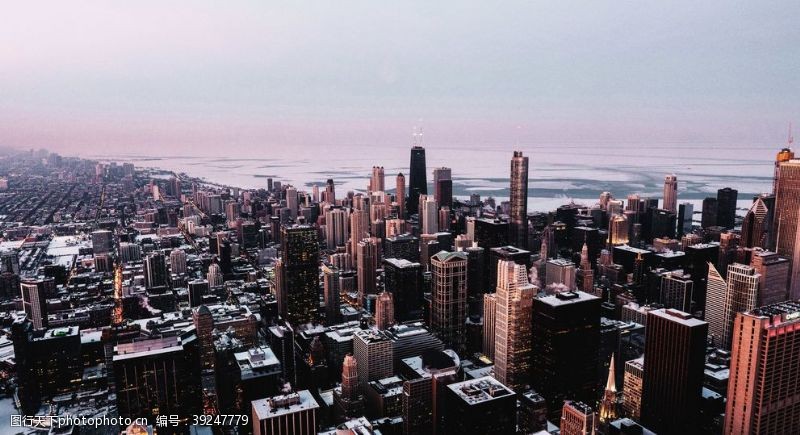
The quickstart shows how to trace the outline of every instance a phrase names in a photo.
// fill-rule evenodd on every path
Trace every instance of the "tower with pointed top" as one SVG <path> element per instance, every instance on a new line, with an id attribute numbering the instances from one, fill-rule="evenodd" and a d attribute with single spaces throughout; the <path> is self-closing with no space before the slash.
<path id="1" fill-rule="evenodd" d="M 609 367 L 609 372 L 606 386 L 604 392 L 603 398 L 601 400 L 599 410 L 599 418 L 602 423 L 606 423 L 615 420 L 618 416 L 618 402 L 615 375 L 615 355 L 612 354 Z"/>
<path id="2" fill-rule="evenodd" d="M 581 260 L 579 274 L 578 274 L 581 280 L 581 290 L 588 293 L 593 293 L 594 285 L 594 272 L 590 263 L 587 243 L 584 242 L 581 253 Z"/>

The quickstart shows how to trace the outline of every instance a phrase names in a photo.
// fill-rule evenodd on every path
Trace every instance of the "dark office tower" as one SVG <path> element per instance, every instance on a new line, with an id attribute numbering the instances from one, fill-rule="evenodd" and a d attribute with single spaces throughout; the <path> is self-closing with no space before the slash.
<path id="1" fill-rule="evenodd" d="M 322 265 L 325 313 L 326 315 L 325 319 L 327 325 L 339 324 L 341 315 L 340 310 L 340 273 L 338 268 L 330 266 Z"/>
<path id="2" fill-rule="evenodd" d="M 444 406 L 445 434 L 512 434 L 516 432 L 516 393 L 492 377 L 484 377 L 451 384 L 445 388 Z"/>
<path id="3" fill-rule="evenodd" d="M 405 219 L 406 203 L 405 205 L 406 193 L 405 191 L 406 187 L 405 178 L 402 172 L 397 174 L 396 181 L 396 190 L 395 194 L 398 207 L 398 211 L 397 216 L 400 219 Z"/>
<path id="4" fill-rule="evenodd" d="M 297 366 L 294 336 L 294 331 L 288 321 L 284 323 L 269 327 L 267 331 L 269 346 L 273 351 L 280 362 L 283 373 L 283 380 L 294 385 L 297 383 L 296 375 L 297 371 Z"/>
<path id="5" fill-rule="evenodd" d="M 319 246 L 317 230 L 314 226 L 307 225 L 282 226 L 281 237 L 281 266 L 278 279 L 278 303 L 280 314 L 293 325 L 300 325 L 310 322 L 315 319 L 319 303 Z"/>
<path id="6" fill-rule="evenodd" d="M 509 223 L 505 221 L 479 218 L 474 221 L 475 230 L 474 239 L 478 246 L 488 250 L 496 247 L 508 245 Z"/>
<path id="7" fill-rule="evenodd" d="M 41 394 L 37 379 L 37 374 L 35 370 L 35 357 L 29 344 L 32 340 L 33 334 L 33 324 L 27 317 L 20 317 L 15 320 L 11 328 L 11 336 L 14 352 L 14 362 L 16 367 L 17 383 L 16 394 L 21 406 L 21 411 L 27 415 L 33 415 L 38 411 L 41 401 Z"/>
<path id="8" fill-rule="evenodd" d="M 681 311 L 669 309 L 649 310 L 647 319 L 641 412 L 642 423 L 657 433 L 697 433 L 704 372 L 706 343 L 708 323 L 694 318 Z"/>
<path id="9" fill-rule="evenodd" d="M 451 168 L 443 167 L 435 168 L 433 172 L 434 194 L 435 199 L 440 207 L 452 207 L 452 173 Z"/>
<path id="10" fill-rule="evenodd" d="M 733 229 L 735 224 L 736 205 L 738 196 L 738 190 L 727 187 L 717 191 L 717 205 L 718 209 L 717 214 L 717 226 L 723 227 L 729 229 Z"/>
<path id="11" fill-rule="evenodd" d="M 523 157 L 522 151 L 514 151 L 513 157 L 511 161 L 510 172 L 510 201 L 511 205 L 510 216 L 510 232 L 509 241 L 515 246 L 523 249 L 527 249 L 528 241 L 527 203 L 528 191 L 528 157 Z"/>
<path id="12" fill-rule="evenodd" d="M 741 246 L 746 248 L 761 247 L 766 247 L 768 227 L 767 222 L 769 211 L 765 203 L 761 197 L 757 197 L 745 216 L 742 224 L 741 235 Z"/>
<path id="13" fill-rule="evenodd" d="M 673 213 L 677 213 L 677 197 L 678 185 L 677 176 L 674 174 L 670 174 L 665 176 L 664 186 L 663 193 L 663 204 L 662 208 Z"/>
<path id="14" fill-rule="evenodd" d="M 427 195 L 427 190 L 426 167 L 425 150 L 422 146 L 415 146 L 411 148 L 410 167 L 409 193 L 407 203 L 407 209 L 409 215 L 415 214 L 419 212 L 419 198 L 420 194 Z"/>
<path id="15" fill-rule="evenodd" d="M 717 198 L 712 197 L 708 197 L 703 200 L 702 205 L 701 227 L 704 228 L 712 227 L 717 225 L 718 202 Z"/>
<path id="16" fill-rule="evenodd" d="M 532 382 L 535 390 L 547 400 L 550 419 L 558 419 L 564 400 L 578 400 L 588 403 L 593 403 L 598 399 L 597 390 L 597 372 L 599 355 L 601 298 L 579 291 L 559 293 L 553 296 L 534 299 L 533 303 Z"/>
<path id="17" fill-rule="evenodd" d="M 325 199 L 328 203 L 333 204 L 335 205 L 336 203 L 335 188 L 333 179 L 328 179 L 326 182 Z"/>
<path id="18" fill-rule="evenodd" d="M 215 366 L 215 350 L 213 334 L 214 326 L 214 322 L 212 314 L 206 305 L 201 305 L 197 308 L 193 308 L 192 313 L 192 318 L 198 341 L 200 362 L 202 370 L 213 370 Z"/>
<path id="19" fill-rule="evenodd" d="M 483 296 L 488 289 L 488 281 L 485 264 L 486 260 L 485 249 L 478 246 L 473 246 L 464 249 L 468 256 L 468 267 L 467 276 L 468 282 L 467 286 L 468 292 L 468 315 L 474 315 L 478 316 L 482 315 L 482 306 Z"/>
<path id="20" fill-rule="evenodd" d="M 20 288 L 24 310 L 36 330 L 42 329 L 47 327 L 47 299 L 55 296 L 55 282 L 53 278 L 46 278 L 42 279 L 24 279 L 20 281 Z"/>
<path id="21" fill-rule="evenodd" d="M 423 300 L 422 277 L 420 264 L 403 259 L 388 258 L 383 261 L 384 285 L 385 290 L 393 294 L 394 308 L 394 315 L 398 322 L 421 319 L 423 317 L 422 310 Z"/>
<path id="22" fill-rule="evenodd" d="M 465 331 L 467 292 L 467 269 L 468 255 L 463 252 L 451 252 L 441 251 L 431 257 L 432 283 L 432 289 L 431 328 L 448 347 L 461 354 L 464 350 L 466 342 Z"/>
<path id="23" fill-rule="evenodd" d="M 145 286 L 147 290 L 154 289 L 160 289 L 165 290 L 167 286 L 169 276 L 167 269 L 165 256 L 159 250 L 147 256 L 144 263 Z"/>
<path id="24" fill-rule="evenodd" d="M 796 302 L 787 301 L 736 314 L 735 319 L 725 417 L 724 434 L 750 434 L 797 433 L 797 423 L 800 419 L 800 409 L 797 405 L 800 394 L 797 383 L 800 370 L 800 359 L 795 357 L 800 351 L 800 304 Z"/>
<path id="25" fill-rule="evenodd" d="M 402 234 L 394 237 L 390 237 L 385 240 L 384 247 L 385 245 L 384 257 L 389 258 L 404 259 L 413 262 L 419 262 L 420 257 L 419 248 L 419 239 L 409 234 Z"/>
<path id="26" fill-rule="evenodd" d="M 197 337 L 192 332 L 181 335 L 152 339 L 115 345 L 113 356 L 113 364 L 116 387 L 117 407 L 120 417 L 155 419 L 156 415 L 177 415 L 183 418 L 202 413 L 202 391 L 200 381 L 200 362 Z"/>

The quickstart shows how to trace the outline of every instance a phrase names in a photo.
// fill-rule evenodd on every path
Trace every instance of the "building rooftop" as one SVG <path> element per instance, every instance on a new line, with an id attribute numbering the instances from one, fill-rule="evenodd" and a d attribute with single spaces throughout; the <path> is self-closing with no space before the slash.
<path id="1" fill-rule="evenodd" d="M 268 419 L 283 415 L 290 414 L 302 411 L 317 409 L 319 405 L 308 390 L 302 390 L 295 393 L 291 393 L 252 401 L 252 408 L 255 415 L 261 420 Z"/>
<path id="2" fill-rule="evenodd" d="M 556 307 L 593 300 L 598 300 L 598 297 L 581 291 L 568 291 L 566 292 L 561 292 L 554 295 L 539 298 L 539 300 L 549 305 Z"/>
<path id="3" fill-rule="evenodd" d="M 168 353 L 182 351 L 183 349 L 181 338 L 177 336 L 166 337 L 119 344 L 115 346 L 113 360 L 116 361 L 141 357 Z"/>
<path id="4" fill-rule="evenodd" d="M 451 384 L 446 387 L 452 390 L 461 399 L 471 405 L 490 401 L 515 394 L 512 390 L 490 376 L 487 376 L 477 379 Z"/>
<path id="5" fill-rule="evenodd" d="M 652 310 L 648 312 L 648 316 L 656 316 L 671 320 L 689 327 L 699 326 L 708 323 L 698 319 L 685 312 L 674 309 L 659 309 L 657 310 Z"/>

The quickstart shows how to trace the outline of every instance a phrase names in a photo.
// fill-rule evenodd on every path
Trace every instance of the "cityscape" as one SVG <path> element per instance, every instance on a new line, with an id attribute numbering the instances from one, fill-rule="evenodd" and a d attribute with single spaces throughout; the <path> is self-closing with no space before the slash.
<path id="1" fill-rule="evenodd" d="M 393 1 L 275 2 L 45 0 L 7 3 L 0 15 L 0 435 L 800 435 L 800 157 L 795 142 L 800 102 L 800 2 L 661 1 Z"/>
<path id="2" fill-rule="evenodd" d="M 800 413 L 793 399 L 800 352 L 800 243 L 800 162 L 788 146 L 777 150 L 772 192 L 756 195 L 747 209 L 737 210 L 738 191 L 730 186 L 703 200 L 700 211 L 680 199 L 679 177 L 666 173 L 660 198 L 600 192 L 594 205 L 567 203 L 550 212 L 528 212 L 530 157 L 520 150 L 510 152 L 508 199 L 453 196 L 451 167 L 428 168 L 421 136 L 414 134 L 407 173 L 388 174 L 377 164 L 365 177 L 363 191 L 340 191 L 334 178 L 305 190 L 268 177 L 262 189 L 243 189 L 127 162 L 102 162 L 39 150 L 11 153 L 0 160 L 2 340 L 0 346 L 4 408 L 15 433 L 429 434 L 498 433 L 506 434 L 790 433 Z"/>

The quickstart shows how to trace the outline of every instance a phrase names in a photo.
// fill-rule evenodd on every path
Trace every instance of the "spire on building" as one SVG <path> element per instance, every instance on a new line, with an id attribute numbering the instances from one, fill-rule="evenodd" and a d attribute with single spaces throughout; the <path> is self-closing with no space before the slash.
<path id="1" fill-rule="evenodd" d="M 605 423 L 616 419 L 618 415 L 617 408 L 617 392 L 615 376 L 615 357 L 613 353 L 610 362 L 607 382 L 602 399 L 600 403 L 599 412 L 599 417 L 601 422 Z"/>

